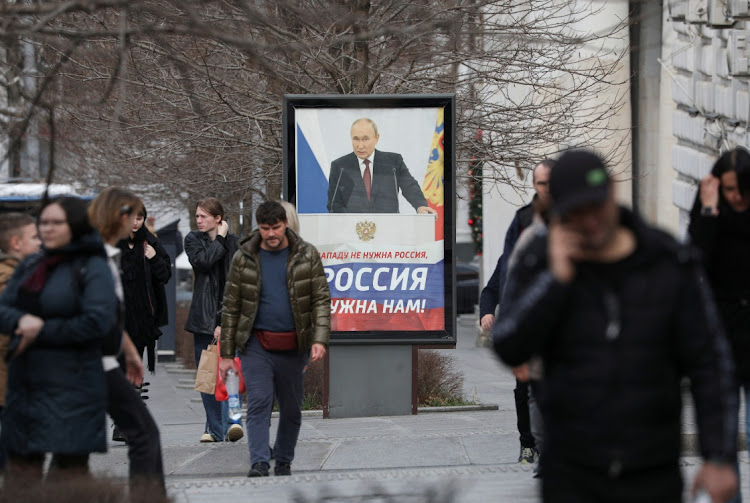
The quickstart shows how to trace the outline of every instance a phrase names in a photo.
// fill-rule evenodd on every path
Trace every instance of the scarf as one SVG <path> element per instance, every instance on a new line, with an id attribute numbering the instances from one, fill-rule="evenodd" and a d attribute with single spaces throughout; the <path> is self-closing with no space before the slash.
<path id="1" fill-rule="evenodd" d="M 27 277 L 20 286 L 17 297 L 16 307 L 36 316 L 41 316 L 41 311 L 40 296 L 49 276 L 56 267 L 62 262 L 71 258 L 66 254 L 45 255 L 34 270 Z"/>

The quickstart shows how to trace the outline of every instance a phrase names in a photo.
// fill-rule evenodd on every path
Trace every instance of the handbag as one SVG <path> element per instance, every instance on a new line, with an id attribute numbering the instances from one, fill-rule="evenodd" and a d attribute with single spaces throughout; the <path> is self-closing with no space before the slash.
<path id="1" fill-rule="evenodd" d="M 218 366 L 219 357 L 218 350 L 216 345 L 210 344 L 207 348 L 202 351 L 197 370 L 194 390 L 203 393 L 214 394 L 216 383 L 216 370 Z"/>
<path id="2" fill-rule="evenodd" d="M 215 397 L 217 401 L 225 401 L 228 399 L 228 395 L 225 384 L 221 377 L 217 361 L 216 374 L 216 378 Z M 235 357 L 234 360 L 235 367 L 237 371 L 239 379 L 239 394 L 241 395 L 246 392 L 246 388 L 243 374 L 241 366 L 241 362 L 239 357 Z M 220 345 L 217 345 L 220 351 Z"/>

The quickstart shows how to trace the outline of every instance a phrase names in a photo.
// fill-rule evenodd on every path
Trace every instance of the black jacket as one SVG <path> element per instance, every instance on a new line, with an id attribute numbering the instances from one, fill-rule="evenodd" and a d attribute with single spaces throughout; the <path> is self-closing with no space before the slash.
<path id="1" fill-rule="evenodd" d="M 726 461 L 736 459 L 737 396 L 731 392 L 732 364 L 727 343 L 711 297 L 697 278 L 701 268 L 695 253 L 666 234 L 645 225 L 627 210 L 621 209 L 621 222 L 635 233 L 638 248 L 631 256 L 615 264 L 577 264 L 575 279 L 569 284 L 558 283 L 547 269 L 547 234 L 537 237 L 509 277 L 493 336 L 495 350 L 504 362 L 514 366 L 525 362 L 534 354 L 541 354 L 545 363 L 544 393 L 540 401 L 545 423 L 545 455 L 551 460 L 604 470 L 629 471 L 658 466 L 676 466 L 680 454 L 681 434 L 681 377 L 690 377 L 700 435 L 700 452 L 705 458 Z"/>
<path id="2" fill-rule="evenodd" d="M 750 211 L 739 213 L 733 211 L 723 198 L 719 205 L 719 215 L 716 217 L 700 215 L 701 205 L 698 194 L 691 213 L 688 231 L 692 241 L 703 253 L 703 261 L 707 277 L 715 295 L 717 306 L 724 322 L 732 348 L 738 375 L 745 382 L 750 381 Z"/>
<path id="3" fill-rule="evenodd" d="M 221 305 L 223 299 L 224 287 L 233 255 L 239 248 L 239 238 L 229 233 L 226 238 L 218 236 L 213 242 L 206 232 L 192 231 L 186 237 L 184 243 L 185 251 L 193 268 L 194 275 L 193 296 L 185 330 L 194 333 L 213 334 L 215 327 L 219 324 Z"/>
<path id="4" fill-rule="evenodd" d="M 358 158 L 354 152 L 332 161 L 330 170 L 327 208 L 330 213 L 399 213 L 398 189 L 400 189 L 405 199 L 416 209 L 422 206 L 427 206 L 427 201 L 418 182 L 411 175 L 400 154 L 375 150 L 373 160 L 373 168 L 371 188 L 371 197 L 368 202 L 363 178 L 360 171 Z"/>
<path id="5" fill-rule="evenodd" d="M 144 225 L 133 238 L 134 247 L 130 248 L 128 239 L 121 240 L 117 245 L 121 252 L 122 283 L 125 295 L 127 309 L 126 318 L 126 326 L 131 337 L 134 341 L 140 336 L 135 332 L 135 327 L 141 327 L 138 331 L 142 331 L 143 325 L 136 322 L 136 318 L 145 317 L 154 328 L 163 326 L 168 323 L 168 308 L 166 300 L 165 285 L 171 277 L 171 261 L 167 253 L 156 237 Z M 146 258 L 144 252 L 144 243 L 148 243 L 155 249 L 156 255 L 150 259 Z M 140 305 L 143 309 L 133 309 Z M 153 334 L 142 334 L 147 336 Z"/>
<path id="6" fill-rule="evenodd" d="M 480 311 L 480 319 L 488 314 L 495 314 L 495 311 L 500 301 L 504 286 L 507 273 L 507 263 L 523 230 L 530 226 L 533 220 L 534 213 L 533 206 L 530 202 L 518 210 L 515 215 L 506 233 L 503 252 L 499 258 L 496 267 L 486 285 L 482 290 L 479 303 Z"/>

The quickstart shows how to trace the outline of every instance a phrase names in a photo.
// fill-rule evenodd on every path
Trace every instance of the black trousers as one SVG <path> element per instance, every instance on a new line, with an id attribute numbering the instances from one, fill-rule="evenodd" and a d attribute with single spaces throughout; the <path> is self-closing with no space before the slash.
<path id="1" fill-rule="evenodd" d="M 554 460 L 544 456 L 544 475 L 542 479 L 542 491 L 544 503 L 627 503 L 635 502 L 642 503 L 682 503 L 682 481 L 680 469 L 676 462 L 673 466 L 653 467 L 635 471 L 624 472 L 615 477 L 610 477 L 606 470 L 576 466 L 561 460 Z"/>
<path id="2" fill-rule="evenodd" d="M 516 380 L 516 386 L 514 394 L 517 418 L 517 426 L 520 436 L 520 441 L 521 447 L 535 448 L 535 442 L 531 431 L 531 427 L 528 402 L 529 396 L 529 383 Z"/>
<path id="3" fill-rule="evenodd" d="M 140 396 L 135 390 L 133 385 L 127 379 L 122 369 L 118 368 L 107 372 L 106 376 L 108 388 L 108 412 L 116 425 L 127 438 L 131 489 L 149 489 L 166 495 L 162 458 L 159 429 Z"/>

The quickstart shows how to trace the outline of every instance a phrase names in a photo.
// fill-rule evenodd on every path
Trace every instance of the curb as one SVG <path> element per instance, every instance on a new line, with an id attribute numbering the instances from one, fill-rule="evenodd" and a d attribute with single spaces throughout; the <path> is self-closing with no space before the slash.
<path id="1" fill-rule="evenodd" d="M 484 411 L 499 410 L 499 405 L 495 404 L 479 404 L 475 405 L 450 406 L 432 407 L 418 407 L 418 414 L 431 413 L 458 412 L 465 412 Z"/>

